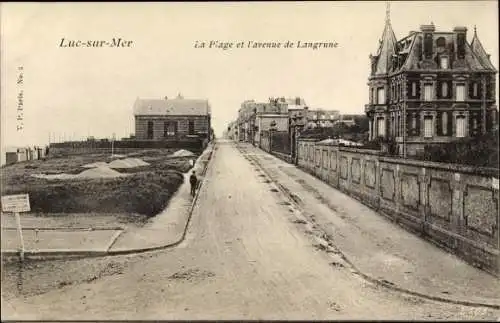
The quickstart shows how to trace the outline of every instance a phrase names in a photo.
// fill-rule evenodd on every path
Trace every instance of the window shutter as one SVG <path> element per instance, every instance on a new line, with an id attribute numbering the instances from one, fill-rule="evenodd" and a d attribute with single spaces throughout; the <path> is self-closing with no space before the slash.
<path id="1" fill-rule="evenodd" d="M 444 113 L 438 113 L 436 117 L 436 131 L 437 135 L 443 135 L 442 120 L 442 114 Z"/>
<path id="2" fill-rule="evenodd" d="M 416 121 L 416 125 L 415 132 L 416 136 L 420 136 L 420 114 L 417 112 L 415 115 Z"/>

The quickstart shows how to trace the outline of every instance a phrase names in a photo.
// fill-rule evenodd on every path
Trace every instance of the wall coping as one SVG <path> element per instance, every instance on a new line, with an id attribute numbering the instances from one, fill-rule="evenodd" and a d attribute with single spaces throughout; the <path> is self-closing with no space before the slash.
<path id="1" fill-rule="evenodd" d="M 402 164 L 412 166 L 423 167 L 435 169 L 440 170 L 457 172 L 464 173 L 487 176 L 494 177 L 498 178 L 500 174 L 500 170 L 493 168 L 481 167 L 469 165 L 459 164 L 443 163 L 437 162 L 416 160 L 410 159 L 397 158 L 384 156 L 380 156 L 380 161 L 395 164 Z"/>
<path id="2" fill-rule="evenodd" d="M 500 178 L 500 170 L 495 168 L 481 167 L 471 165 L 446 163 L 427 161 L 412 159 L 406 159 L 395 157 L 384 156 L 381 151 L 349 147 L 330 144 L 325 143 L 323 144 L 316 143 L 315 146 L 329 146 L 338 147 L 338 150 L 341 151 L 359 154 L 371 155 L 378 156 L 380 161 L 395 164 L 400 164 L 412 166 L 430 168 L 438 170 L 449 171 L 484 176 Z M 315 141 L 310 139 L 308 140 L 300 139 L 300 141 L 314 142 Z"/>

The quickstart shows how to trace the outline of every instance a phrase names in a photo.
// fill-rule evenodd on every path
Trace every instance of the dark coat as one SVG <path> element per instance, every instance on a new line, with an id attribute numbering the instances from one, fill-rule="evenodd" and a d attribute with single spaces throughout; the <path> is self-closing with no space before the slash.
<path id="1" fill-rule="evenodd" d="M 193 173 L 190 177 L 190 184 L 192 185 L 196 185 L 198 180 L 197 179 L 196 175 L 194 174 Z"/>

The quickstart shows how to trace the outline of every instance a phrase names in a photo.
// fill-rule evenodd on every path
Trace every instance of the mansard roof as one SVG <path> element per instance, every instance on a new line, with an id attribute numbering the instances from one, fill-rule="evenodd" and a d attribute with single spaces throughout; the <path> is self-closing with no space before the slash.
<path id="1" fill-rule="evenodd" d="M 410 33 L 410 35 L 403 38 L 396 43 L 396 48 L 395 53 L 399 59 L 403 60 L 400 65 L 400 68 L 390 65 L 390 73 L 405 70 L 411 70 L 420 69 L 420 65 L 423 48 L 423 32 L 417 32 L 415 31 Z M 478 38 L 476 32 L 471 43 L 465 42 L 465 69 L 472 71 L 496 71 Z M 454 44 L 455 40 L 453 32 L 439 32 L 432 32 L 435 45 L 437 39 L 442 39 L 446 45 L 443 48 L 451 54 L 455 51 Z"/>

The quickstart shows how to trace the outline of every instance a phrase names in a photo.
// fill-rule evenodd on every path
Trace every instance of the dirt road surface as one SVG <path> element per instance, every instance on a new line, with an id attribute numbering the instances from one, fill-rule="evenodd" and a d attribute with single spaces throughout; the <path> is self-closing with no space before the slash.
<path id="1" fill-rule="evenodd" d="M 147 254 L 66 261 L 35 262 L 24 264 L 5 264 L 2 273 L 2 319 L 72 320 L 127 319 L 398 319 L 480 319 L 495 320 L 500 317 L 500 311 L 482 307 L 470 307 L 432 301 L 404 294 L 372 284 L 350 270 L 334 254 L 329 253 L 299 227 L 300 212 L 289 205 L 259 170 L 241 155 L 233 144 L 219 143 L 206 175 L 185 241 L 174 249 Z"/>

